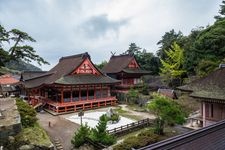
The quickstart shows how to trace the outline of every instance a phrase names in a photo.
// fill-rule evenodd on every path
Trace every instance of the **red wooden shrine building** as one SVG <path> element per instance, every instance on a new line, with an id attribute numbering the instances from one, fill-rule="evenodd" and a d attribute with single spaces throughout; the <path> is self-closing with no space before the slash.
<path id="1" fill-rule="evenodd" d="M 127 54 L 125 55 L 117 55 L 119 56 L 112 55 L 108 63 L 103 67 L 102 71 L 108 75 L 109 76 L 115 79 L 121 80 L 121 84 L 117 85 L 116 86 L 116 92 L 120 92 L 125 93 L 132 87 L 138 87 L 142 86 L 142 83 L 141 76 L 150 74 L 150 72 L 145 70 L 142 70 L 139 65 L 134 56 L 135 55 Z"/>
<path id="2" fill-rule="evenodd" d="M 61 58 L 58 64 L 49 71 L 34 77 L 26 79 L 24 83 L 27 95 L 31 98 L 30 102 L 31 102 L 33 106 L 42 105 L 46 108 L 57 113 L 90 109 L 99 107 L 104 106 L 115 105 L 117 101 L 116 97 L 111 96 L 110 92 L 111 86 L 120 83 L 120 81 L 105 75 L 100 71 L 96 68 L 92 62 L 88 53 L 85 53 Z"/>

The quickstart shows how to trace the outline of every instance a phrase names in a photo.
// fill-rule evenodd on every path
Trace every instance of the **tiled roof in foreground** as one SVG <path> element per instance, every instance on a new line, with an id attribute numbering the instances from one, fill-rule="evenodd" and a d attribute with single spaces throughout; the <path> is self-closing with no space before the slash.
<path id="1" fill-rule="evenodd" d="M 171 149 L 176 150 L 224 150 L 225 148 L 225 120 L 223 120 L 212 125 L 193 131 L 183 134 L 164 140 L 150 145 L 144 147 L 137 150 L 167 150 Z"/>

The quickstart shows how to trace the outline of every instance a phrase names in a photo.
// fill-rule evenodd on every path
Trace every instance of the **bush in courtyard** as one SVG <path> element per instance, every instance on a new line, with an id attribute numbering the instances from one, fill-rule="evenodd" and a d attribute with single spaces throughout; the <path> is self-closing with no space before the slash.
<path id="1" fill-rule="evenodd" d="M 128 103 L 133 104 L 137 104 L 138 102 L 139 96 L 139 92 L 136 90 L 132 88 L 128 91 L 127 95 Z"/>
<path id="2" fill-rule="evenodd" d="M 113 147 L 113 150 L 129 150 L 133 148 L 140 148 L 153 143 L 158 142 L 158 135 L 154 134 L 152 130 L 151 132 L 150 130 L 148 131 L 144 131 L 140 133 L 136 136 L 131 136 L 127 138 L 121 143 Z"/>
<path id="3" fill-rule="evenodd" d="M 17 99 L 16 102 L 16 104 L 18 108 L 19 114 L 20 112 L 22 126 L 26 128 L 27 127 L 33 127 L 35 124 L 37 120 L 36 116 L 36 112 L 34 108 L 32 107 L 27 103 L 20 99 Z"/>
<path id="4" fill-rule="evenodd" d="M 110 120 L 114 122 L 118 122 L 120 119 L 119 114 L 113 114 L 110 119 Z"/>
<path id="5" fill-rule="evenodd" d="M 143 83 L 143 87 L 142 87 L 140 92 L 144 95 L 149 95 L 148 85 L 145 83 Z"/>
<path id="6" fill-rule="evenodd" d="M 81 125 L 81 126 L 77 132 L 75 132 L 74 136 L 71 141 L 71 142 L 74 146 L 75 147 L 77 148 L 81 146 L 85 143 L 87 137 L 88 138 L 90 134 L 90 129 L 86 123 L 85 125 Z"/>
<path id="7" fill-rule="evenodd" d="M 115 143 L 116 141 L 115 137 L 114 137 L 109 134 L 108 134 L 106 129 L 107 127 L 107 123 L 108 119 L 107 119 L 106 115 L 102 115 L 99 120 L 99 121 L 97 125 L 93 130 L 92 128 L 92 133 L 90 137 L 94 142 L 96 142 L 100 143 L 104 145 L 111 145 Z"/>
<path id="8" fill-rule="evenodd" d="M 168 98 L 164 96 L 154 93 L 153 95 L 153 99 L 148 105 L 149 110 L 154 111 L 152 112 L 156 115 L 155 126 L 155 133 L 162 135 L 164 132 L 164 126 L 167 125 L 181 124 L 185 122 L 185 114 L 179 104 L 171 99 Z"/>

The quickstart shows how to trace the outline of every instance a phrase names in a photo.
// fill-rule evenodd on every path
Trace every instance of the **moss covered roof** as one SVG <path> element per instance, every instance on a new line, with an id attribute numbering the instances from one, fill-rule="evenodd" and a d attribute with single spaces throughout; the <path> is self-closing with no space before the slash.
<path id="1" fill-rule="evenodd" d="M 216 99 L 225 100 L 225 68 L 220 68 L 215 71 L 211 73 L 205 77 L 201 78 L 190 83 L 186 85 L 178 87 L 177 89 L 179 89 L 183 91 L 188 91 L 192 92 L 191 96 L 195 97 L 204 98 Z"/>

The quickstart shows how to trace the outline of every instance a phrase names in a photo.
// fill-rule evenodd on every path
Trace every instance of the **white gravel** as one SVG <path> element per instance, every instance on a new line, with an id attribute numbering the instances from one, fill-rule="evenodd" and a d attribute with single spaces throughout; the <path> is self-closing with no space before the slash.
<path id="1" fill-rule="evenodd" d="M 93 128 L 98 124 L 99 118 L 102 115 L 106 113 L 107 112 L 92 112 L 88 113 L 84 113 L 84 116 L 82 118 L 83 124 L 86 123 L 87 123 L 89 127 Z M 107 130 L 108 130 L 118 127 L 129 124 L 135 122 L 135 120 L 129 119 L 125 117 L 120 116 L 120 121 L 118 123 L 112 124 L 108 124 L 107 126 Z M 72 116 L 71 116 L 65 119 L 71 120 L 69 121 L 79 124 L 81 123 L 80 118 L 77 114 Z"/>

